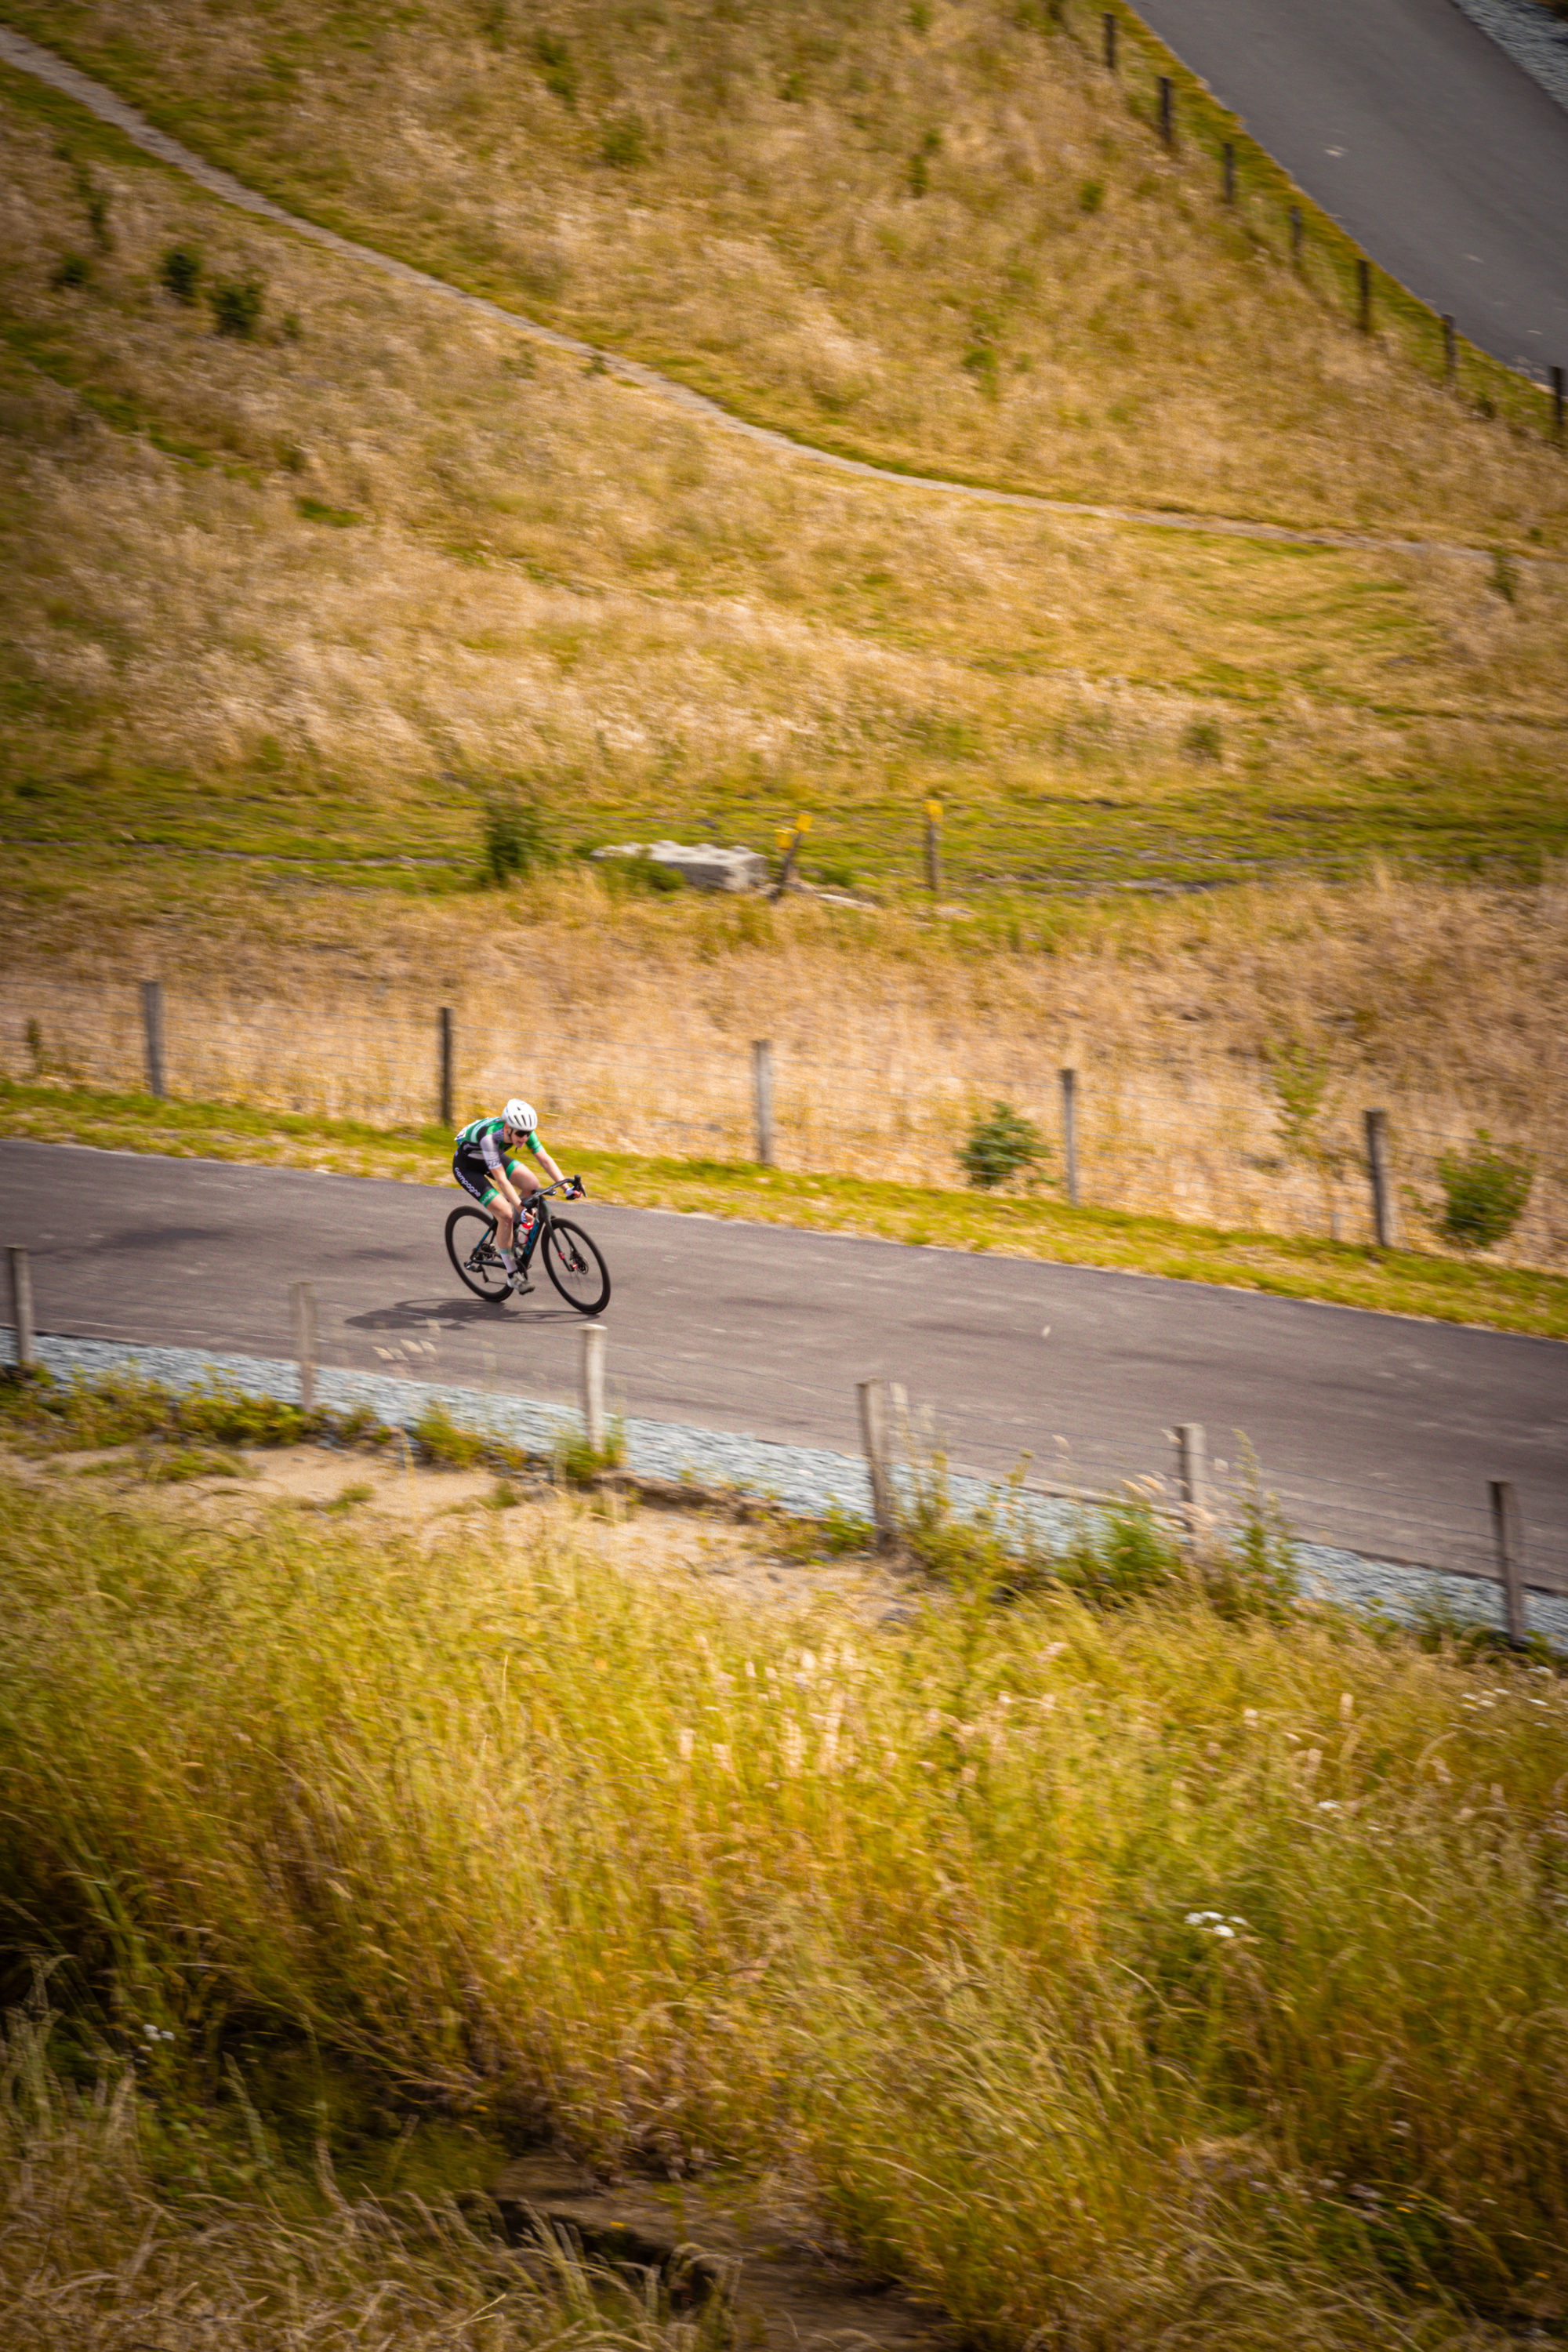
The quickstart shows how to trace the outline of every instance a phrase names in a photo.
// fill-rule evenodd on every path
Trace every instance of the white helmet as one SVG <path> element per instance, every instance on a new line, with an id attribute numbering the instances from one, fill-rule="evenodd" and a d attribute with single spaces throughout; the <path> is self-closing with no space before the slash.
<path id="1" fill-rule="evenodd" d="M 502 1116 L 504 1124 L 514 1131 L 527 1133 L 534 1131 L 538 1125 L 538 1115 L 530 1104 L 521 1098 L 513 1097 L 506 1103 Z"/>

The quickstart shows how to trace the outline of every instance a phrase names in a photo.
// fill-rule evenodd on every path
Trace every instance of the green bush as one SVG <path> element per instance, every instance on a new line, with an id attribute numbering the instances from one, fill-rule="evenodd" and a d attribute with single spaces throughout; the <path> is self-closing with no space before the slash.
<path id="1" fill-rule="evenodd" d="M 91 275 L 90 266 L 85 257 L 74 251 L 62 256 L 51 276 L 50 284 L 55 290 L 77 290 L 88 284 Z"/>
<path id="2" fill-rule="evenodd" d="M 1022 1173 L 1030 1181 L 1049 1149 L 1037 1128 L 1008 1104 L 995 1100 L 988 1115 L 974 1117 L 967 1140 L 957 1155 L 971 1188 L 993 1190 Z"/>
<path id="3" fill-rule="evenodd" d="M 481 823 L 481 881 L 500 887 L 514 877 L 522 877 L 551 862 L 552 854 L 542 814 L 536 801 L 520 793 L 493 795 L 486 803 Z"/>
<path id="4" fill-rule="evenodd" d="M 637 116 L 630 115 L 614 120 L 605 125 L 601 138 L 600 153 L 602 161 L 613 169 L 627 172 L 640 168 L 647 157 L 647 141 L 646 130 Z"/>
<path id="5" fill-rule="evenodd" d="M 256 337 L 264 310 L 264 283 L 254 271 L 240 276 L 218 280 L 209 289 L 208 299 L 217 333 L 246 341 Z"/>
<path id="6" fill-rule="evenodd" d="M 200 254 L 187 247 L 174 246 L 166 249 L 161 258 L 158 270 L 159 282 L 173 298 L 185 305 L 192 305 L 196 301 L 202 270 Z"/>
<path id="7" fill-rule="evenodd" d="M 1534 1168 L 1531 1159 L 1495 1148 L 1487 1129 L 1481 1129 L 1467 1150 L 1446 1152 L 1437 1161 L 1437 1171 L 1444 1196 L 1444 1214 L 1438 1228 L 1442 1237 L 1461 1249 L 1482 1250 L 1497 1246 L 1513 1231 L 1526 1204 L 1533 1182 Z"/>

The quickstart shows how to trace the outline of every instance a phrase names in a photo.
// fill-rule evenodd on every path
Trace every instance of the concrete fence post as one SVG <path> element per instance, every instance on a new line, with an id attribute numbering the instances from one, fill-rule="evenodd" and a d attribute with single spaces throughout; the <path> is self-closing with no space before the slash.
<path id="1" fill-rule="evenodd" d="M 142 994 L 147 1083 L 150 1095 L 163 1099 L 167 1093 L 164 1044 L 163 988 L 160 980 L 147 980 L 142 985 Z"/>
<path id="2" fill-rule="evenodd" d="M 1205 1433 L 1203 1424 L 1177 1424 L 1173 1433 L 1176 1451 L 1178 1486 L 1189 1536 L 1196 1540 L 1208 1518 Z"/>
<path id="3" fill-rule="evenodd" d="M 867 1380 L 857 1384 L 862 1444 L 871 1489 L 872 1513 L 876 1548 L 887 1551 L 896 1547 L 898 1533 L 895 1494 L 891 1474 L 891 1411 L 901 1392 L 882 1380 Z"/>
<path id="4" fill-rule="evenodd" d="M 1379 1248 L 1393 1248 L 1396 1243 L 1396 1220 L 1388 1159 L 1387 1111 L 1378 1108 L 1366 1110 L 1364 1117 L 1367 1164 L 1372 1198 L 1375 1240 Z"/>
<path id="5" fill-rule="evenodd" d="M 1522 1647 L 1528 1639 L 1528 1623 L 1522 1579 L 1523 1548 L 1521 1520 L 1515 1489 L 1510 1482 L 1493 1480 L 1489 1486 L 1498 1578 L 1503 1588 L 1506 1632 L 1510 1644 Z"/>
<path id="6" fill-rule="evenodd" d="M 758 1164 L 768 1168 L 775 1165 L 775 1144 L 773 1046 L 771 1040 L 755 1040 L 752 1044 L 755 1158 Z"/>
<path id="7" fill-rule="evenodd" d="M 31 1369 L 36 1361 L 36 1337 L 30 1259 L 28 1252 L 24 1246 L 11 1245 L 7 1251 L 13 1322 L 15 1332 L 16 1367 L 19 1372 Z"/>
<path id="8" fill-rule="evenodd" d="M 605 1378 L 606 1327 L 596 1321 L 588 1321 L 583 1330 L 582 1384 L 584 1422 L 587 1443 L 595 1454 L 604 1454 L 605 1444 Z"/>
<path id="9" fill-rule="evenodd" d="M 300 1405 L 306 1413 L 313 1412 L 315 1406 L 317 1339 L 317 1318 L 314 1286 L 310 1281 L 298 1281 L 290 1286 L 290 1296 L 294 1349 L 299 1369 Z"/>
<path id="10" fill-rule="evenodd" d="M 438 1011 L 438 1087 L 440 1125 L 449 1130 L 454 1125 L 454 1029 L 452 1008 L 443 1005 Z"/>
<path id="11" fill-rule="evenodd" d="M 1064 1066 L 1059 1073 L 1061 1091 L 1064 1180 L 1067 1199 L 1071 1205 L 1078 1205 L 1079 1197 L 1077 1114 L 1077 1070 Z"/>

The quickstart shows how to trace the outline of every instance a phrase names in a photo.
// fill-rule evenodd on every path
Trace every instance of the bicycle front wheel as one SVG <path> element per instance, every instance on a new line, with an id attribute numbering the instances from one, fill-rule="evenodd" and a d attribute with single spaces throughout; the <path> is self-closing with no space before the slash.
<path id="1" fill-rule="evenodd" d="M 610 1276 L 596 1245 L 583 1230 L 565 1219 L 552 1219 L 544 1238 L 543 1254 L 549 1278 L 563 1298 L 584 1315 L 594 1316 L 601 1312 L 611 1296 Z"/>
<path id="2" fill-rule="evenodd" d="M 455 1272 L 468 1289 L 486 1302 L 498 1303 L 510 1295 L 508 1272 L 494 1244 L 495 1219 L 479 1206 L 464 1203 L 452 1210 L 446 1225 L 446 1246 Z"/>

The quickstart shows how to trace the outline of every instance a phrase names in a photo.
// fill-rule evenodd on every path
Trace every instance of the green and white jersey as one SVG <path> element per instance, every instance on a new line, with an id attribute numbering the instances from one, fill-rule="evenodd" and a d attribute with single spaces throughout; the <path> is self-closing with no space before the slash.
<path id="1" fill-rule="evenodd" d="M 487 1169 L 495 1171 L 504 1168 L 506 1156 L 501 1142 L 506 1122 L 499 1117 L 475 1119 L 459 1131 L 456 1139 L 456 1156 L 479 1156 Z M 525 1132 L 521 1140 L 532 1156 L 539 1158 L 543 1148 L 535 1130 Z"/>

